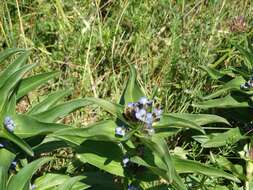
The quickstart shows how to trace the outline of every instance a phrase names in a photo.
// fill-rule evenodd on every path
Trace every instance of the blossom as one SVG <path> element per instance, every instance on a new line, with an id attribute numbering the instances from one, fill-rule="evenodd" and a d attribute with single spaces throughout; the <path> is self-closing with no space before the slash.
<path id="1" fill-rule="evenodd" d="M 131 160 L 127 157 L 126 157 L 122 160 L 123 166 L 124 167 L 126 167 L 130 161 Z"/>
<path id="2" fill-rule="evenodd" d="M 143 97 L 141 97 L 138 102 L 139 104 L 144 105 L 152 105 L 152 102 L 154 101 L 147 99 L 149 98 Z"/>
<path id="3" fill-rule="evenodd" d="M 139 110 L 135 113 L 135 117 L 139 120 L 141 121 L 145 121 L 147 111 L 145 109 L 141 109 Z"/>
<path id="4" fill-rule="evenodd" d="M 121 136 L 121 137 L 125 136 L 126 130 L 127 129 L 123 126 L 119 126 L 115 128 L 115 133 L 117 136 Z"/>
<path id="5" fill-rule="evenodd" d="M 7 116 L 8 117 L 5 117 L 4 121 L 4 125 L 9 132 L 13 132 L 15 128 L 15 124 L 13 120 L 12 121 L 11 117 Z"/>
<path id="6" fill-rule="evenodd" d="M 162 109 L 154 108 L 153 111 L 153 113 L 155 117 L 155 119 L 160 119 L 163 112 L 163 110 Z"/>

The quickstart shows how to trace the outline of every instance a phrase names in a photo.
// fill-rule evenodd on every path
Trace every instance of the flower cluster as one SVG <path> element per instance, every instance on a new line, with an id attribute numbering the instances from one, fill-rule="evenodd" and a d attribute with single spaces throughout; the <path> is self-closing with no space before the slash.
<path id="1" fill-rule="evenodd" d="M 128 103 L 124 113 L 125 117 L 131 121 L 136 122 L 140 122 L 144 123 L 144 128 L 149 134 L 153 134 L 154 132 L 154 130 L 152 126 L 154 121 L 156 121 L 160 120 L 162 114 L 162 110 L 158 108 L 153 108 L 153 101 L 145 97 L 141 97 L 138 102 L 132 102 Z"/>
<path id="2" fill-rule="evenodd" d="M 11 117 L 7 116 L 8 117 L 5 117 L 4 121 L 4 125 L 6 129 L 10 132 L 13 132 L 15 128 L 15 124 L 13 120 L 12 121 Z"/>
<path id="3" fill-rule="evenodd" d="M 248 90 L 252 88 L 253 88 L 253 74 L 250 79 L 251 80 L 249 80 L 243 84 L 241 84 L 240 88 L 243 90 Z"/>

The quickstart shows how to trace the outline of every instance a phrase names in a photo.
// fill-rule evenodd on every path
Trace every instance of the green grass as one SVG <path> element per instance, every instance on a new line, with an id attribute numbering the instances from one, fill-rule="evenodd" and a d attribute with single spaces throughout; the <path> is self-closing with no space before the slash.
<path id="1" fill-rule="evenodd" d="M 241 15 L 245 17 L 248 24 L 252 24 L 252 13 L 253 9 L 252 2 L 248 0 L 220 1 L 188 1 L 184 0 L 176 1 L 168 1 L 164 0 L 156 1 L 143 0 L 139 1 L 107 0 L 89 0 L 83 1 L 59 0 L 46 1 L 36 0 L 3 0 L 0 6 L 1 21 L 0 26 L 0 45 L 1 49 L 8 47 L 25 47 L 34 50 L 30 62 L 39 64 L 41 70 L 62 70 L 60 80 L 51 88 L 58 88 L 65 87 L 74 89 L 73 97 L 88 96 L 102 97 L 115 101 L 119 100 L 120 94 L 127 78 L 128 64 L 134 64 L 138 70 L 139 78 L 144 88 L 148 90 L 149 96 L 155 95 L 156 99 L 163 105 L 165 110 L 173 112 L 192 112 L 190 104 L 200 96 L 210 90 L 206 84 L 207 77 L 200 67 L 214 62 L 227 53 L 225 59 L 227 64 L 233 64 L 233 60 L 238 58 L 234 56 L 231 42 L 240 42 L 247 36 L 252 38 L 252 30 L 245 33 L 232 33 L 229 29 L 229 24 L 235 16 Z M 224 61 L 219 66 L 225 67 Z"/>

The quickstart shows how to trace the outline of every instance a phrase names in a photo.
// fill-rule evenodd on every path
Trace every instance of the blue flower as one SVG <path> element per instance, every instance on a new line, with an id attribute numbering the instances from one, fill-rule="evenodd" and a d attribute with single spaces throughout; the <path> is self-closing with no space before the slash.
<path id="1" fill-rule="evenodd" d="M 145 123 L 150 124 L 152 125 L 153 121 L 153 117 L 152 113 L 148 113 L 146 114 Z"/>
<path id="2" fill-rule="evenodd" d="M 8 117 L 5 117 L 4 121 L 4 125 L 6 129 L 10 132 L 13 132 L 15 128 L 15 124 L 13 120 L 12 121 L 11 117 L 7 116 Z"/>
<path id="3" fill-rule="evenodd" d="M 117 136 L 121 136 L 121 137 L 125 136 L 126 130 L 127 129 L 123 126 L 119 126 L 115 128 L 115 133 Z"/>
<path id="4" fill-rule="evenodd" d="M 149 98 L 143 97 L 141 97 L 138 102 L 139 104 L 144 105 L 152 105 L 152 102 L 154 101 L 147 99 Z"/>
<path id="5" fill-rule="evenodd" d="M 145 109 L 139 109 L 135 114 L 135 116 L 138 120 L 143 121 L 145 121 L 146 116 L 146 112 L 147 113 Z"/>
<path id="6" fill-rule="evenodd" d="M 4 146 L 1 142 L 0 144 L 0 148 L 3 148 Z"/>
<path id="7" fill-rule="evenodd" d="M 131 160 L 127 157 L 125 157 L 122 161 L 123 167 L 127 167 L 127 166 L 130 161 Z"/>
<path id="8" fill-rule="evenodd" d="M 160 119 L 163 112 L 163 110 L 156 108 L 154 108 L 153 113 L 154 114 L 156 119 Z"/>

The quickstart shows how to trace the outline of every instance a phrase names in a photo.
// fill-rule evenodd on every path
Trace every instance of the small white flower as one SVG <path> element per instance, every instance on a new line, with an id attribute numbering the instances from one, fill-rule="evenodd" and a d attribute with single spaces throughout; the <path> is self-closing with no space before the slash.
<path id="1" fill-rule="evenodd" d="M 127 157 L 123 159 L 122 162 L 124 167 L 126 167 L 129 162 L 130 162 L 130 159 Z"/>
<path id="2" fill-rule="evenodd" d="M 119 126 L 115 128 L 115 134 L 122 137 L 125 136 L 126 130 L 124 126 Z"/>

